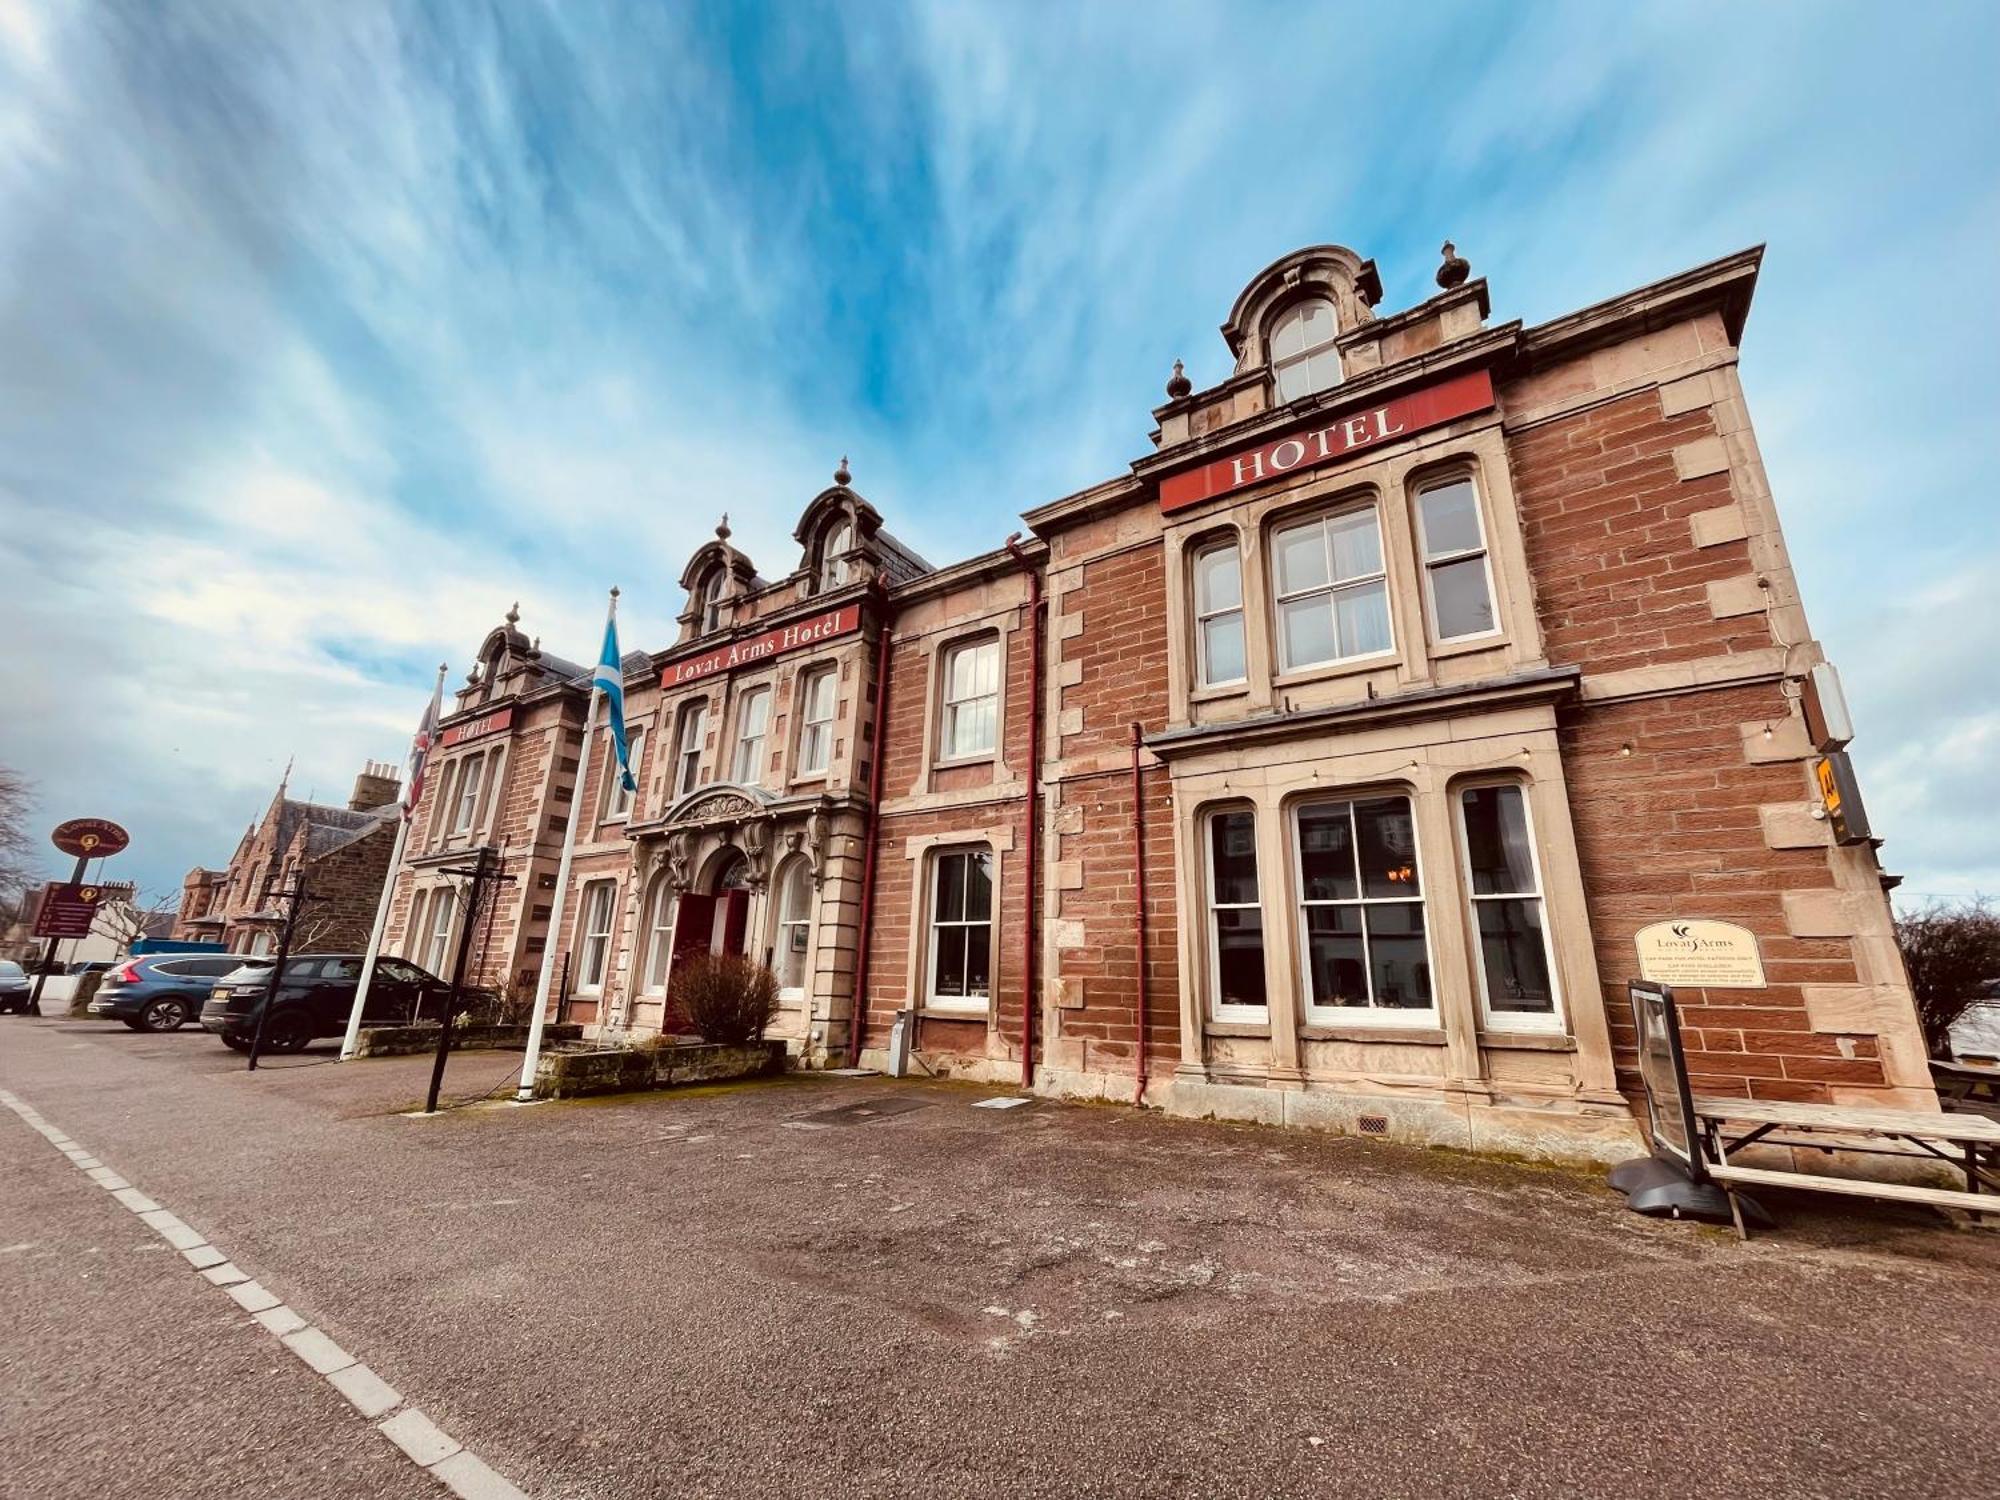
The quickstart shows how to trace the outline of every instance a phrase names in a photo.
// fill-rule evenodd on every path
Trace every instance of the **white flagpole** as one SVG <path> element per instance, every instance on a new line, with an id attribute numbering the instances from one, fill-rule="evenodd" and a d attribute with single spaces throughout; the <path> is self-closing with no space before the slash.
<path id="1" fill-rule="evenodd" d="M 555 883 L 522 1071 L 515 1102 L 531 1102 L 546 1021 L 549 993 L 555 969 L 556 946 L 562 934 L 574 849 L 589 769 L 593 756 L 594 732 L 602 689 L 595 683 L 596 666 L 593 661 L 592 684 L 583 731 L 582 746 Z M 618 590 L 612 589 L 607 619 L 615 617 Z"/>
<path id="2" fill-rule="evenodd" d="M 413 809 L 409 802 L 408 769 L 406 765 L 397 826 L 387 877 L 374 921 L 355 998 L 348 1019 L 339 1056 L 341 1061 L 350 1060 L 355 1055 L 365 1004 L 370 992 L 378 955 L 393 905 L 394 895 L 402 866 Z M 440 663 L 433 702 L 438 700 L 448 666 Z M 434 752 L 434 747 L 426 747 L 425 756 L 427 760 Z"/>

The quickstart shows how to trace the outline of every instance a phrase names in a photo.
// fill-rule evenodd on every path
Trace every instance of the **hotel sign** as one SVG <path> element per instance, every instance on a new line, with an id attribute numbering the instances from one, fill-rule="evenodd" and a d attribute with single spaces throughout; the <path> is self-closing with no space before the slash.
<path id="1" fill-rule="evenodd" d="M 91 932 L 98 910 L 108 894 L 107 888 L 97 885 L 51 882 L 45 885 L 32 929 L 32 936 L 59 939 L 87 937 Z"/>
<path id="2" fill-rule="evenodd" d="M 511 726 L 514 710 L 508 706 L 473 719 L 449 726 L 443 730 L 440 739 L 440 748 L 447 748 L 502 731 Z"/>
<path id="3" fill-rule="evenodd" d="M 1635 938 L 1642 980 L 1652 984 L 1720 989 L 1763 989 L 1766 981 L 1755 933 L 1734 924 L 1702 919 L 1676 919 L 1641 928 Z"/>
<path id="4" fill-rule="evenodd" d="M 860 626 L 860 606 L 855 604 L 764 633 L 709 652 L 669 663 L 663 671 L 663 685 L 670 688 L 730 671 L 738 667 L 767 660 L 798 649 L 821 644 L 853 632 Z"/>
<path id="5" fill-rule="evenodd" d="M 1160 483 L 1161 511 L 1169 513 L 1296 471 L 1304 471 L 1340 461 L 1349 455 L 1492 408 L 1495 399 L 1489 374 L 1482 369 L 1371 407 L 1364 407 L 1266 443 L 1163 478 Z"/>

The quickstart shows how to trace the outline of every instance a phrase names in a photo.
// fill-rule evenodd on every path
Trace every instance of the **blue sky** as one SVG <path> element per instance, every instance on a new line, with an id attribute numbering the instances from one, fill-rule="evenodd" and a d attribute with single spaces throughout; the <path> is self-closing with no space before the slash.
<path id="1" fill-rule="evenodd" d="M 120 873 L 165 888 L 195 862 L 222 863 L 294 755 L 294 789 L 339 801 L 364 758 L 400 759 L 437 660 L 458 673 L 512 600 L 553 651 L 587 657 L 607 585 L 621 584 L 628 647 L 666 640 L 684 559 L 726 508 L 740 543 L 773 574 L 792 565 L 791 525 L 843 455 L 895 530 L 936 561 L 995 546 L 1024 509 L 1112 475 L 1140 455 L 1173 358 L 1201 385 L 1229 369 L 1216 327 L 1246 279 L 1289 248 L 1334 240 L 1378 260 L 1389 310 L 1423 297 L 1447 235 L 1491 282 L 1495 319 L 1544 319 L 1757 241 L 1770 245 L 1742 368 L 1814 628 L 1847 678 L 1866 796 L 1913 891 L 2000 890 L 2000 537 L 1991 472 L 1996 390 L 2000 8 L 1982 5 L 831 5 L 222 3 L 0 0 L 0 566 L 11 649 L 0 663 L 0 759 L 35 778 L 42 820 L 105 814 L 134 831 Z"/>

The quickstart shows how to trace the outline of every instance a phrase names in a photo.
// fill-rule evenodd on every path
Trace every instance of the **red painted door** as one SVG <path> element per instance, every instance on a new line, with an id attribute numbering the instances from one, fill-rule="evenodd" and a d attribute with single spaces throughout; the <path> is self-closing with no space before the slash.
<path id="1" fill-rule="evenodd" d="M 734 889 L 725 893 L 725 905 L 721 949 L 722 953 L 741 956 L 745 953 L 749 892 L 741 889 Z"/>

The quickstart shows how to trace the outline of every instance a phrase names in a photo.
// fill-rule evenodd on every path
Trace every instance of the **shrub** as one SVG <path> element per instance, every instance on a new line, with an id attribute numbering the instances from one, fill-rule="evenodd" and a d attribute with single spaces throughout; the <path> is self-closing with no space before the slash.
<path id="1" fill-rule="evenodd" d="M 1962 902 L 1939 901 L 1897 919 L 1894 927 L 1927 1045 L 1933 1057 L 1950 1057 L 1950 1028 L 1981 995 L 1982 983 L 2000 977 L 2000 913 L 1989 898 L 1977 896 Z"/>
<path id="2" fill-rule="evenodd" d="M 685 1016 L 692 1029 L 711 1043 L 740 1043 L 760 1037 L 778 1010 L 778 981 L 770 969 L 746 957 L 735 955 L 692 955 L 675 963 L 669 986 L 670 1008 Z"/>

